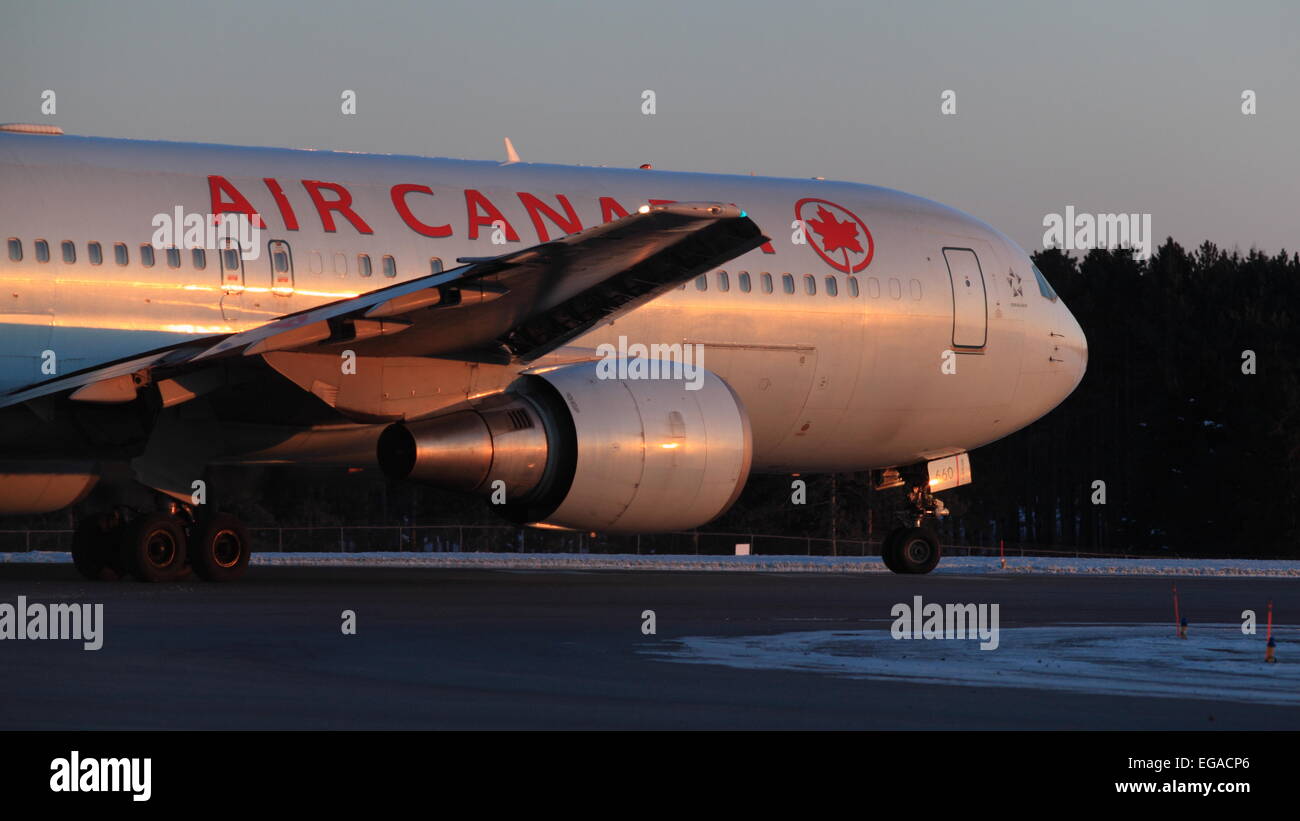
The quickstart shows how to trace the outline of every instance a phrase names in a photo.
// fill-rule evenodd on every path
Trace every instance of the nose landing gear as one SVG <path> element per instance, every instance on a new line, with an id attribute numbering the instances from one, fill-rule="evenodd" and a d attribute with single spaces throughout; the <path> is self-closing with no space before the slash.
<path id="1" fill-rule="evenodd" d="M 895 573 L 904 574 L 922 574 L 930 572 L 938 563 L 941 557 L 941 548 L 936 534 L 929 527 L 899 527 L 890 532 L 882 546 L 882 557 L 887 567 Z"/>
<path id="2" fill-rule="evenodd" d="M 896 514 L 900 523 L 887 534 L 882 544 L 882 558 L 887 568 L 897 574 L 925 574 L 933 570 L 940 561 L 942 551 L 937 534 L 928 523 L 948 515 L 948 511 L 941 501 L 930 492 L 927 482 L 912 485 L 906 496 L 906 506 Z M 903 485 L 902 481 L 897 472 L 889 471 L 885 477 L 885 487 Z"/>

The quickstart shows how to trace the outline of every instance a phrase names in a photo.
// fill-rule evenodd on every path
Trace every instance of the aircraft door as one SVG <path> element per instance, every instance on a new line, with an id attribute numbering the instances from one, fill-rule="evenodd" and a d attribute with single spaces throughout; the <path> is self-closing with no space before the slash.
<path id="1" fill-rule="evenodd" d="M 245 274 L 242 254 L 238 245 L 234 239 L 227 237 L 222 239 L 217 253 L 218 261 L 217 267 L 221 282 L 220 308 L 224 320 L 231 321 L 237 319 L 242 309 L 245 286 Z"/>
<path id="2" fill-rule="evenodd" d="M 236 240 L 227 237 L 222 239 L 218 254 L 223 293 L 230 295 L 242 294 L 245 288 L 245 274 L 242 255 Z"/>
<path id="3" fill-rule="evenodd" d="M 278 296 L 291 296 L 294 291 L 294 279 L 293 262 L 290 247 L 286 240 L 269 240 L 268 245 L 268 262 L 271 272 L 271 290 Z"/>
<path id="4" fill-rule="evenodd" d="M 972 249 L 945 247 L 943 251 L 949 272 L 953 301 L 953 324 L 952 343 L 955 348 L 984 348 L 987 338 L 987 300 L 985 283 L 979 259 Z"/>

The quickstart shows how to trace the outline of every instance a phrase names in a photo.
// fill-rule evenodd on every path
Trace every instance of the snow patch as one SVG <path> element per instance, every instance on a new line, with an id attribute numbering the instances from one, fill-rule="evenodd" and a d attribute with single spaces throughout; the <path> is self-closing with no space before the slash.
<path id="1" fill-rule="evenodd" d="M 878 557 L 728 556 L 601 554 L 444 553 L 386 552 L 348 553 L 325 552 L 254 553 L 250 563 L 255 566 L 284 566 L 445 568 L 519 570 L 651 570 L 714 571 L 852 574 L 890 574 Z M 1229 559 L 1114 559 L 1019 557 L 1007 559 L 1007 569 L 1001 569 L 997 557 L 945 557 L 933 573 L 961 575 L 980 574 L 1180 576 L 1300 577 L 1300 561 Z M 53 551 L 0 553 L 0 563 L 71 563 L 70 553 Z"/>
<path id="2" fill-rule="evenodd" d="M 668 648 L 641 651 L 667 662 L 721 665 L 740 669 L 802 671 L 856 678 L 944 685 L 1022 688 L 1164 698 L 1197 699 L 1300 706 L 1300 663 L 1285 656 L 1285 648 L 1300 643 L 1300 628 L 1274 626 L 1280 661 L 1264 663 L 1264 633 L 1244 635 L 1239 624 L 1192 625 L 1188 640 L 1177 639 L 1170 624 L 1091 624 L 1042 627 L 1002 628 L 998 650 L 980 651 L 978 640 L 895 640 L 888 629 L 790 632 L 732 637 L 688 637 L 671 641 Z"/>

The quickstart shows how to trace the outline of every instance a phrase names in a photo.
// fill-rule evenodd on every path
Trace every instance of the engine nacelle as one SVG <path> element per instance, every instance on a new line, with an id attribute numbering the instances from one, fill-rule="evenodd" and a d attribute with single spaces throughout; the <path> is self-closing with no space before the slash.
<path id="1" fill-rule="evenodd" d="M 604 532 L 648 532 L 682 530 L 702 525 L 727 511 L 747 481 L 752 457 L 752 439 L 748 417 L 738 397 L 723 380 L 706 370 L 699 390 L 687 390 L 683 380 L 620 379 L 600 378 L 596 362 L 561 367 L 521 378 L 507 390 L 467 410 L 388 427 L 379 438 L 377 459 L 388 476 L 491 497 L 504 489 L 503 514 L 517 522 Z"/>
<path id="2" fill-rule="evenodd" d="M 0 515 L 28 515 L 54 512 L 79 502 L 89 493 L 100 477 L 92 472 L 19 473 L 7 471 L 4 466 L 0 466 Z"/>

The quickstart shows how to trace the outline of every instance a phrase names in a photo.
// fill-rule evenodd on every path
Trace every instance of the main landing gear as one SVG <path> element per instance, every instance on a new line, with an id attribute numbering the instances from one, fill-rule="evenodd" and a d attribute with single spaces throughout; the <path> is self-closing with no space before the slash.
<path id="1" fill-rule="evenodd" d="M 221 582 L 236 580 L 245 573 L 251 550 L 251 543 L 246 529 L 237 517 L 222 513 L 198 515 L 188 506 L 173 502 L 168 511 L 144 514 L 123 510 L 87 517 L 78 524 L 73 537 L 72 554 L 75 567 L 83 577 L 93 580 L 116 580 L 129 575 L 146 582 L 167 582 L 181 580 L 192 572 L 204 581 Z"/>
<path id="2" fill-rule="evenodd" d="M 882 544 L 882 558 L 886 566 L 892 571 L 899 574 L 927 574 L 936 567 L 941 557 L 941 549 L 937 534 L 927 523 L 947 515 L 948 511 L 940 500 L 930 493 L 927 484 L 913 484 L 907 495 L 905 508 L 898 513 L 899 524 L 889 531 Z M 886 487 L 902 485 L 903 481 L 895 473 L 893 477 L 885 479 Z"/>

